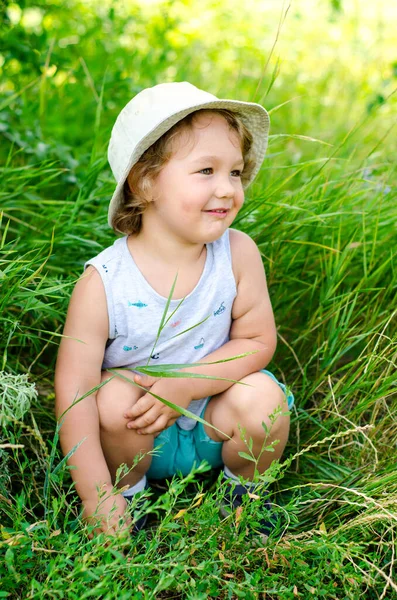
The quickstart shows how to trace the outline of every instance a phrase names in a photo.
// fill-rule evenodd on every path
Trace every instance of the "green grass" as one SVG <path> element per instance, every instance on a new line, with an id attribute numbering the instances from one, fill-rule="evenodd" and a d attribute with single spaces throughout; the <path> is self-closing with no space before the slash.
<path id="1" fill-rule="evenodd" d="M 48 20 L 35 27 L 14 21 L 3 29 L 4 63 L 0 81 L 3 98 L 0 109 L 1 146 L 0 319 L 0 395 L 3 399 L 0 430 L 0 598 L 238 598 L 393 598 L 397 591 L 395 539 L 397 534 L 396 257 L 395 127 L 396 101 L 390 15 L 371 23 L 363 12 L 353 18 L 351 3 L 316 4 L 316 25 L 292 6 L 266 72 L 262 72 L 277 30 L 279 13 L 242 16 L 233 3 L 219 7 L 220 21 L 247 42 L 241 46 L 223 38 L 216 18 L 203 30 L 195 30 L 190 3 L 161 3 L 163 13 L 131 3 L 131 12 L 72 2 L 68 14 L 63 6 L 36 4 Z M 71 291 L 85 261 L 114 240 L 106 222 L 106 208 L 114 184 L 105 159 L 106 142 L 116 113 L 135 91 L 165 79 L 189 80 L 224 96 L 258 100 L 273 111 L 269 153 L 235 225 L 255 238 L 263 257 L 279 335 L 278 351 L 270 369 L 294 390 L 296 402 L 285 460 L 260 479 L 264 487 L 273 481 L 273 498 L 286 533 L 263 548 L 250 547 L 245 530 L 259 511 L 256 503 L 245 508 L 239 520 L 220 520 L 217 507 L 223 484 L 203 468 L 186 478 L 174 478 L 164 494 L 152 496 L 153 528 L 136 537 L 105 542 L 102 536 L 89 540 L 79 518 L 80 506 L 59 448 L 54 412 L 53 376 L 56 353 Z M 78 45 L 62 41 L 75 34 L 80 21 L 86 24 Z M 362 42 L 359 24 L 367 27 L 372 44 Z M 262 29 L 265 20 L 269 43 L 263 58 Z M 331 32 L 342 30 L 343 38 L 334 44 Z M 121 37 L 129 27 L 136 32 L 129 41 Z M 213 28 L 212 46 L 205 34 Z"/>

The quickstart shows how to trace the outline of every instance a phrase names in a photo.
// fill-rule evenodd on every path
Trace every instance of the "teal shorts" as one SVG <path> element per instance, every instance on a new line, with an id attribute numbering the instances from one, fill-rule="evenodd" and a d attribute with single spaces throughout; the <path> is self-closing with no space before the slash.
<path id="1" fill-rule="evenodd" d="M 222 455 L 223 442 L 213 441 L 207 434 L 202 423 L 198 422 L 192 430 L 183 430 L 176 422 L 170 427 L 161 432 L 154 440 L 154 447 L 156 451 L 153 456 L 151 465 L 147 473 L 148 479 L 163 479 L 178 473 L 185 475 L 189 474 L 193 467 L 199 465 L 205 459 L 212 468 L 223 466 Z M 271 377 L 280 387 L 286 395 L 289 410 L 294 405 L 294 396 L 286 386 L 278 381 L 272 373 L 265 369 L 261 371 Z M 206 407 L 211 398 L 209 397 L 199 417 L 203 418 Z"/>

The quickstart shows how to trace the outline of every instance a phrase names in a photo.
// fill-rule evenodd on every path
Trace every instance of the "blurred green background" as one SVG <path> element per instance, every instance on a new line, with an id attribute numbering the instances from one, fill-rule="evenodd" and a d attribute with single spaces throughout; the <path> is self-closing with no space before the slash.
<path id="1" fill-rule="evenodd" d="M 336 144 L 371 109 L 377 108 L 383 116 L 382 122 L 373 123 L 377 136 L 386 131 L 393 103 L 385 102 L 397 83 L 397 60 L 395 39 L 397 8 L 391 1 L 363 2 L 348 0 L 302 0 L 290 3 L 279 0 L 211 1 L 85 1 L 2 3 L 3 30 L 0 63 L 2 68 L 0 82 L 1 96 L 0 128 L 3 135 L 3 156 L 12 143 L 32 159 L 58 159 L 69 172 L 61 181 L 66 184 L 78 182 L 85 163 L 75 164 L 84 154 L 102 156 L 112 123 L 121 107 L 140 89 L 164 81 L 187 80 L 220 96 L 259 102 L 270 108 L 289 102 L 272 116 L 272 133 L 291 133 L 312 136 Z M 286 161 L 308 154 L 307 146 L 290 140 Z M 66 195 L 58 190 L 59 197 Z"/>

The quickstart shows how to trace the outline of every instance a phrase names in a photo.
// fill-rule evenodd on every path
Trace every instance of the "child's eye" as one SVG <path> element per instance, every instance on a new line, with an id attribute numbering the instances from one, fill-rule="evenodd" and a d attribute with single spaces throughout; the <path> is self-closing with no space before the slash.
<path id="1" fill-rule="evenodd" d="M 198 171 L 201 173 L 208 174 L 212 173 L 213 169 L 211 168 L 205 168 Z M 241 177 L 242 172 L 239 170 L 234 170 L 230 173 L 234 174 L 233 176 L 237 177 Z"/>

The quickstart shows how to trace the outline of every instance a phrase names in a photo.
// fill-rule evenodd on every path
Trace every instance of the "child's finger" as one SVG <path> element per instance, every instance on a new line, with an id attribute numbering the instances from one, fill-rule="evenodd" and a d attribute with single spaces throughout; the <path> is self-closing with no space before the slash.
<path id="1" fill-rule="evenodd" d="M 143 435 L 160 433 L 162 431 L 166 428 L 167 424 L 167 417 L 164 415 L 160 415 L 152 424 L 146 427 L 142 428 L 138 430 L 138 433 Z"/>
<path id="2" fill-rule="evenodd" d="M 124 417 L 134 419 L 142 415 L 150 409 L 155 403 L 155 399 L 149 394 L 146 394 L 141 398 L 129 409 L 124 413 Z"/>
<path id="3" fill-rule="evenodd" d="M 130 429 L 140 430 L 138 429 L 144 428 L 150 425 L 155 422 L 159 415 L 158 407 L 154 406 L 142 415 L 127 423 L 127 427 Z"/>
<path id="4" fill-rule="evenodd" d="M 168 428 L 172 426 L 177 420 L 179 415 L 177 416 L 172 418 L 168 420 L 168 422 L 166 424 L 166 428 Z"/>
<path id="5" fill-rule="evenodd" d="M 161 378 L 149 376 L 147 375 L 138 374 L 134 376 L 134 381 L 140 385 L 144 387 L 150 387 L 160 379 Z"/>

